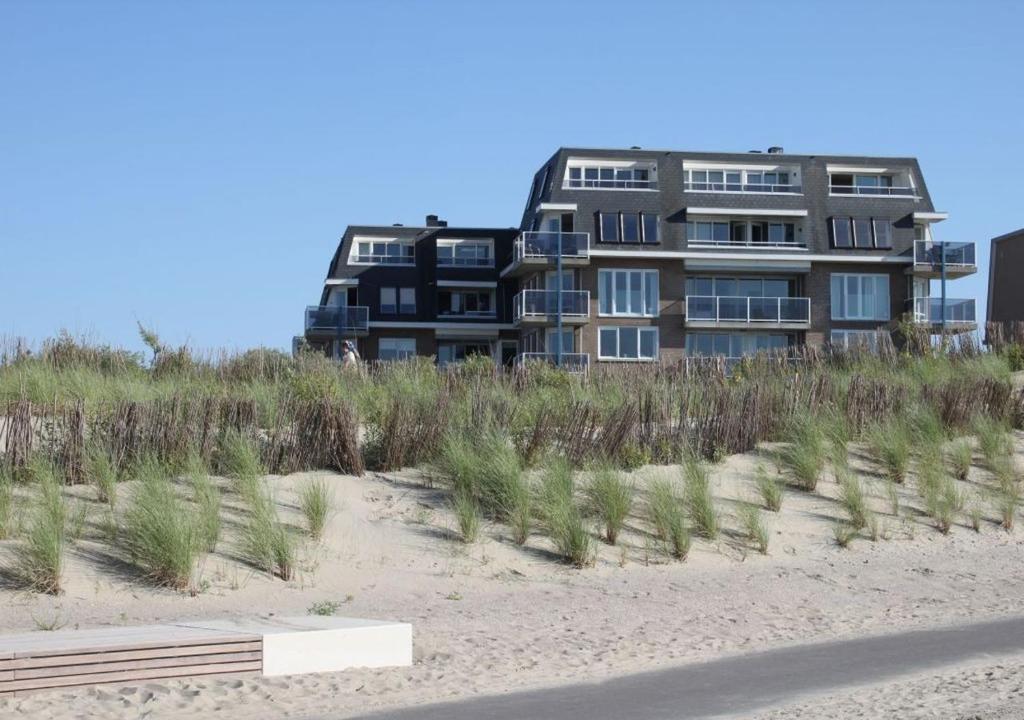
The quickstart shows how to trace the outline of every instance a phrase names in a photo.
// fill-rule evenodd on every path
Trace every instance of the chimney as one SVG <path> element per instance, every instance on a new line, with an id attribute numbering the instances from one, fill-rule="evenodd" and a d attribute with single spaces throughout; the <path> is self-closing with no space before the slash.
<path id="1" fill-rule="evenodd" d="M 767 151 L 768 154 L 784 154 L 784 148 L 780 146 L 770 146 Z"/>
<path id="2" fill-rule="evenodd" d="M 426 216 L 425 223 L 426 227 L 447 227 L 447 221 L 441 220 L 438 215 L 434 214 L 430 214 Z"/>

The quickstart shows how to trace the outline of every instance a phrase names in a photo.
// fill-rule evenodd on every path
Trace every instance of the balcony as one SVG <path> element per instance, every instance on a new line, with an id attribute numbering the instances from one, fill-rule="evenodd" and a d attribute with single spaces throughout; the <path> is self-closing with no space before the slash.
<path id="1" fill-rule="evenodd" d="M 539 326 L 554 325 L 557 320 L 559 305 L 557 290 L 524 290 L 513 297 L 513 321 L 515 325 L 530 325 Z M 570 290 L 562 290 L 561 295 L 561 309 L 562 323 L 566 325 L 580 325 L 588 322 L 590 307 L 590 291 Z"/>
<path id="2" fill-rule="evenodd" d="M 757 328 L 806 330 L 810 325 L 810 298 L 788 297 L 697 296 L 685 296 L 686 307 L 685 324 L 691 328 L 723 328 L 734 329 Z"/>
<path id="3" fill-rule="evenodd" d="M 563 267 L 575 267 L 589 264 L 589 233 L 578 232 L 523 231 L 514 243 L 512 263 L 502 272 L 502 276 L 514 277 L 525 273 L 550 269 L 556 267 L 560 256 Z"/>
<path id="4" fill-rule="evenodd" d="M 562 352 L 561 357 L 561 367 L 569 372 L 580 373 L 586 372 L 589 368 L 590 362 L 590 354 L 584 353 Z M 533 364 L 544 363 L 557 366 L 557 358 L 555 353 L 541 352 L 524 352 L 517 356 L 516 364 L 519 368 Z"/>
<path id="5" fill-rule="evenodd" d="M 944 312 L 941 298 L 925 297 L 912 299 L 911 311 L 914 323 L 929 324 L 937 329 L 941 327 L 945 318 L 946 329 L 973 330 L 976 326 L 976 305 L 974 299 L 958 299 L 946 298 Z"/>
<path id="6" fill-rule="evenodd" d="M 843 185 L 830 184 L 829 189 L 831 195 L 846 196 L 902 197 L 909 198 L 916 198 L 916 188 L 908 186 L 897 186 Z"/>
<path id="7" fill-rule="evenodd" d="M 914 266 L 909 272 L 920 277 L 933 278 L 938 278 L 942 277 L 943 254 L 947 279 L 953 279 L 973 274 L 977 271 L 975 252 L 975 244 L 970 242 L 938 242 L 918 240 L 914 243 Z"/>
<path id="8" fill-rule="evenodd" d="M 305 333 L 307 337 L 332 338 L 343 336 L 365 335 L 368 331 L 368 321 L 369 309 L 365 306 L 307 306 L 305 313 Z"/>
<path id="9" fill-rule="evenodd" d="M 690 192 L 747 193 L 773 193 L 802 194 L 802 185 L 789 183 L 783 184 L 726 182 L 717 181 L 713 182 L 707 181 L 684 181 L 684 190 Z"/>

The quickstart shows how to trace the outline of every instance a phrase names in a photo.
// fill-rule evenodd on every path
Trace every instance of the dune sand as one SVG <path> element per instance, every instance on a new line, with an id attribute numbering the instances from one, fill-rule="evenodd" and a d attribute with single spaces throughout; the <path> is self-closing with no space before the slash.
<path id="1" fill-rule="evenodd" d="M 137 624 L 178 619 L 305 613 L 317 601 L 338 602 L 338 614 L 406 621 L 414 624 L 415 662 L 412 667 L 285 678 L 213 678 L 84 689 L 0 700 L 0 716 L 52 718 L 189 717 L 299 717 L 329 710 L 334 718 L 352 716 L 376 709 L 584 681 L 789 644 L 854 637 L 1019 613 L 1024 595 L 1023 532 L 1005 533 L 988 507 L 981 533 L 975 533 L 961 517 L 949 536 L 940 535 L 920 513 L 914 485 L 900 488 L 901 512 L 894 516 L 872 464 L 854 447 L 853 463 L 868 480 L 884 536 L 874 543 L 864 536 L 844 551 L 832 541 L 832 525 L 841 514 L 834 480 L 827 476 L 814 494 L 788 489 L 781 514 L 765 513 L 772 532 L 768 556 L 759 555 L 737 531 L 736 502 L 754 498 L 753 481 L 758 464 L 775 471 L 769 450 L 731 457 L 714 467 L 712 480 L 726 531 L 715 541 L 697 539 L 686 562 L 671 562 L 634 517 L 618 548 L 599 543 L 595 566 L 579 571 L 558 564 L 546 539 L 535 534 L 523 549 L 511 543 L 503 526 L 486 526 L 479 543 L 467 546 L 455 540 L 444 494 L 427 486 L 421 472 L 409 471 L 359 478 L 329 474 L 338 506 L 323 544 L 306 546 L 297 579 L 286 583 L 249 568 L 237 556 L 230 535 L 238 516 L 228 508 L 228 537 L 203 564 L 203 591 L 194 597 L 148 587 L 101 544 L 90 539 L 91 526 L 70 554 L 65 593 L 57 599 L 0 589 L 0 629 L 19 631 L 57 623 L 72 627 Z M 1021 691 L 1020 663 L 1005 661 L 899 681 L 829 701 L 831 714 L 814 714 L 815 701 L 769 717 L 879 717 L 878 708 L 912 706 L 915 693 L 953 687 L 916 717 L 956 717 L 961 704 L 966 710 L 998 682 L 1008 688 L 998 697 L 1009 702 Z M 294 490 L 309 474 L 271 478 L 286 517 L 298 524 Z M 647 467 L 634 473 L 640 487 L 657 476 L 679 477 L 679 467 Z M 962 489 L 974 496 L 990 481 L 985 471 L 975 467 Z"/>

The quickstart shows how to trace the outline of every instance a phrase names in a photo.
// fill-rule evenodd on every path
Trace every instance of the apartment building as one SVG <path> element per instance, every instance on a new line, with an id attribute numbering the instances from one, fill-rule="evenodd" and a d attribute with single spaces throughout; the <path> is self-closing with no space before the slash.
<path id="1" fill-rule="evenodd" d="M 718 356 L 733 360 L 764 350 L 778 350 L 803 344 L 870 342 L 905 318 L 939 332 L 975 329 L 974 300 L 947 297 L 945 282 L 976 272 L 974 243 L 938 242 L 934 227 L 948 216 L 935 210 L 917 160 L 908 158 L 790 155 L 775 147 L 766 152 L 722 153 L 561 148 L 541 166 L 533 179 L 518 229 L 454 229 L 430 215 L 423 228 L 349 227 L 332 262 L 319 306 L 307 309 L 306 340 L 327 349 L 343 339 L 355 339 L 367 359 L 387 359 L 413 353 L 436 356 L 441 364 L 484 352 L 506 363 L 535 357 L 579 368 L 598 362 L 675 362 L 687 357 Z"/>
<path id="2" fill-rule="evenodd" d="M 987 321 L 997 323 L 1024 322 L 1024 283 L 1021 283 L 1021 274 L 1024 269 L 1024 228 L 992 239 L 990 256 L 987 311 Z"/>

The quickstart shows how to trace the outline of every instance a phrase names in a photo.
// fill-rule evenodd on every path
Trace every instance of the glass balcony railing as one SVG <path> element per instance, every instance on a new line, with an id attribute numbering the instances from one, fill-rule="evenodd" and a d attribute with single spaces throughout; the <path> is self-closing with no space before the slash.
<path id="1" fill-rule="evenodd" d="M 943 310 L 942 298 L 913 298 L 913 314 L 915 322 L 935 324 L 941 324 L 944 320 L 948 323 L 976 323 L 976 304 L 974 299 L 958 299 L 946 298 L 945 303 L 945 309 Z"/>
<path id="2" fill-rule="evenodd" d="M 571 372 L 583 372 L 589 368 L 590 360 L 590 355 L 586 353 L 562 352 L 561 357 L 561 367 Z M 524 352 L 517 356 L 517 365 L 522 366 L 534 363 L 545 363 L 553 365 L 557 365 L 557 355 L 552 352 Z"/>
<path id="3" fill-rule="evenodd" d="M 686 296 L 686 321 L 761 323 L 798 323 L 809 324 L 810 298 L 788 297 L 699 296 Z"/>
<path id="4" fill-rule="evenodd" d="M 834 184 L 829 186 L 831 195 L 878 196 L 912 197 L 916 195 L 916 189 L 908 186 L 871 186 L 849 185 L 836 185 Z"/>
<path id="5" fill-rule="evenodd" d="M 946 267 L 976 267 L 975 243 L 969 242 L 940 242 L 917 240 L 914 244 L 914 265 L 923 265 L 935 267 L 940 267 L 943 262 L 943 254 Z"/>
<path id="6" fill-rule="evenodd" d="M 556 260 L 560 254 L 563 259 L 589 259 L 589 233 L 579 232 L 523 231 L 515 242 L 514 247 L 514 262 L 529 258 L 538 258 Z"/>
<path id="7" fill-rule="evenodd" d="M 523 319 L 553 317 L 559 313 L 559 303 L 558 292 L 554 290 L 524 290 L 513 297 L 513 321 L 519 321 Z M 589 316 L 590 295 L 589 291 L 571 290 L 562 290 L 561 295 L 561 313 L 564 318 L 585 318 Z"/>
<path id="8" fill-rule="evenodd" d="M 697 192 L 758 193 L 794 193 L 798 194 L 802 192 L 802 187 L 797 184 L 741 183 L 698 181 L 686 181 L 683 190 Z"/>
<path id="9" fill-rule="evenodd" d="M 305 313 L 305 328 L 307 332 L 318 332 L 323 333 L 334 332 L 341 333 L 366 332 L 368 328 L 368 320 L 369 308 L 365 306 L 307 306 Z"/>

